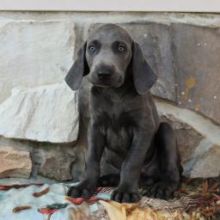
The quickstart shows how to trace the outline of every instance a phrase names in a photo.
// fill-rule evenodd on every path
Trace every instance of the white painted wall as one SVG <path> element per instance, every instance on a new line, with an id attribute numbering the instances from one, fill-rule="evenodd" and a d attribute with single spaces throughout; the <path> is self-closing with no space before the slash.
<path id="1" fill-rule="evenodd" d="M 192 12 L 220 12 L 220 1 L 218 0 L 156 0 L 107 0 L 59 0 L 0 0 L 0 10 L 13 10 L 44 11 L 151 11 L 155 11 Z"/>

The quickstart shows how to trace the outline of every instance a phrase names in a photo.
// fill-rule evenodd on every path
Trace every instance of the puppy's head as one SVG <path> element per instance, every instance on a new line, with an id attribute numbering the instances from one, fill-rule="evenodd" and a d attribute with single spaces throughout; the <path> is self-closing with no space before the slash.
<path id="1" fill-rule="evenodd" d="M 79 89 L 83 76 L 89 74 L 86 78 L 94 85 L 100 87 L 111 87 L 116 88 L 120 87 L 124 84 L 126 75 L 130 67 L 133 75 L 134 86 L 139 94 L 144 94 L 153 85 L 156 80 L 156 76 L 146 61 L 141 50 L 139 45 L 133 41 L 127 31 L 116 25 L 110 24 L 101 26 L 88 37 L 87 41 L 79 51 L 77 59 L 66 76 L 66 83 L 74 90 Z"/>

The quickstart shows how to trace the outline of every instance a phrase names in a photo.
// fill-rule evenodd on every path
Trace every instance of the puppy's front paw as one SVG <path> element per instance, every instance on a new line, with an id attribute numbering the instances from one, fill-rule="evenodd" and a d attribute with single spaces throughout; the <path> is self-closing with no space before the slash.
<path id="1" fill-rule="evenodd" d="M 68 191 L 67 195 L 71 197 L 77 198 L 82 197 L 87 199 L 92 196 L 95 191 L 96 187 L 96 185 L 85 181 L 86 182 L 83 182 L 79 183 L 79 185 L 71 187 L 70 188 Z"/>
<path id="2" fill-rule="evenodd" d="M 160 181 L 156 183 L 155 183 L 148 188 L 147 196 L 161 199 L 165 199 L 165 200 L 173 198 L 174 194 L 174 193 L 177 189 L 178 188 L 178 184 L 170 182 Z"/>
<path id="3" fill-rule="evenodd" d="M 114 190 L 112 194 L 111 199 L 121 203 L 131 203 L 138 202 L 140 200 L 140 196 L 138 192 L 139 191 L 133 191 L 124 189 L 119 187 L 115 190 Z"/>

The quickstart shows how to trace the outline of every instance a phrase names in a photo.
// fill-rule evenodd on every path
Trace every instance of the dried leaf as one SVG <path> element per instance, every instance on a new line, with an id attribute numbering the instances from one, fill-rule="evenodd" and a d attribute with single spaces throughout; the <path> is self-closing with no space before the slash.
<path id="1" fill-rule="evenodd" d="M 16 213 L 26 210 L 30 209 L 33 207 L 26 205 L 28 206 L 20 206 L 13 208 L 12 212 Z"/>
<path id="2" fill-rule="evenodd" d="M 50 189 L 48 186 L 47 188 L 46 188 L 43 190 L 39 192 L 36 192 L 32 194 L 34 197 L 40 197 L 48 193 Z"/>

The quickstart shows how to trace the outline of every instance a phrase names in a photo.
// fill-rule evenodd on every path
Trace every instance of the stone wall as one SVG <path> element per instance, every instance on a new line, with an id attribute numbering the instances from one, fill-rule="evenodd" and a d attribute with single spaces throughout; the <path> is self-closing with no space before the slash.
<path id="1" fill-rule="evenodd" d="M 58 180 L 78 179 L 84 167 L 84 148 L 82 143 L 77 140 L 79 135 L 79 117 L 77 108 L 78 98 L 78 93 L 70 90 L 63 81 L 67 71 L 73 62 L 75 53 L 86 38 L 89 31 L 97 25 L 104 23 L 116 23 L 126 28 L 137 42 L 141 45 L 145 56 L 158 76 L 158 81 L 152 90 L 162 120 L 169 121 L 175 129 L 184 167 L 184 174 L 193 177 L 219 176 L 220 172 L 220 44 L 220 15 L 216 14 L 158 13 L 78 13 L 74 12 L 62 13 L 42 13 L 0 12 L 0 104 L 0 160 L 3 164 L 0 169 L 0 178 L 9 177 L 21 177 L 25 178 L 42 176 Z"/>

